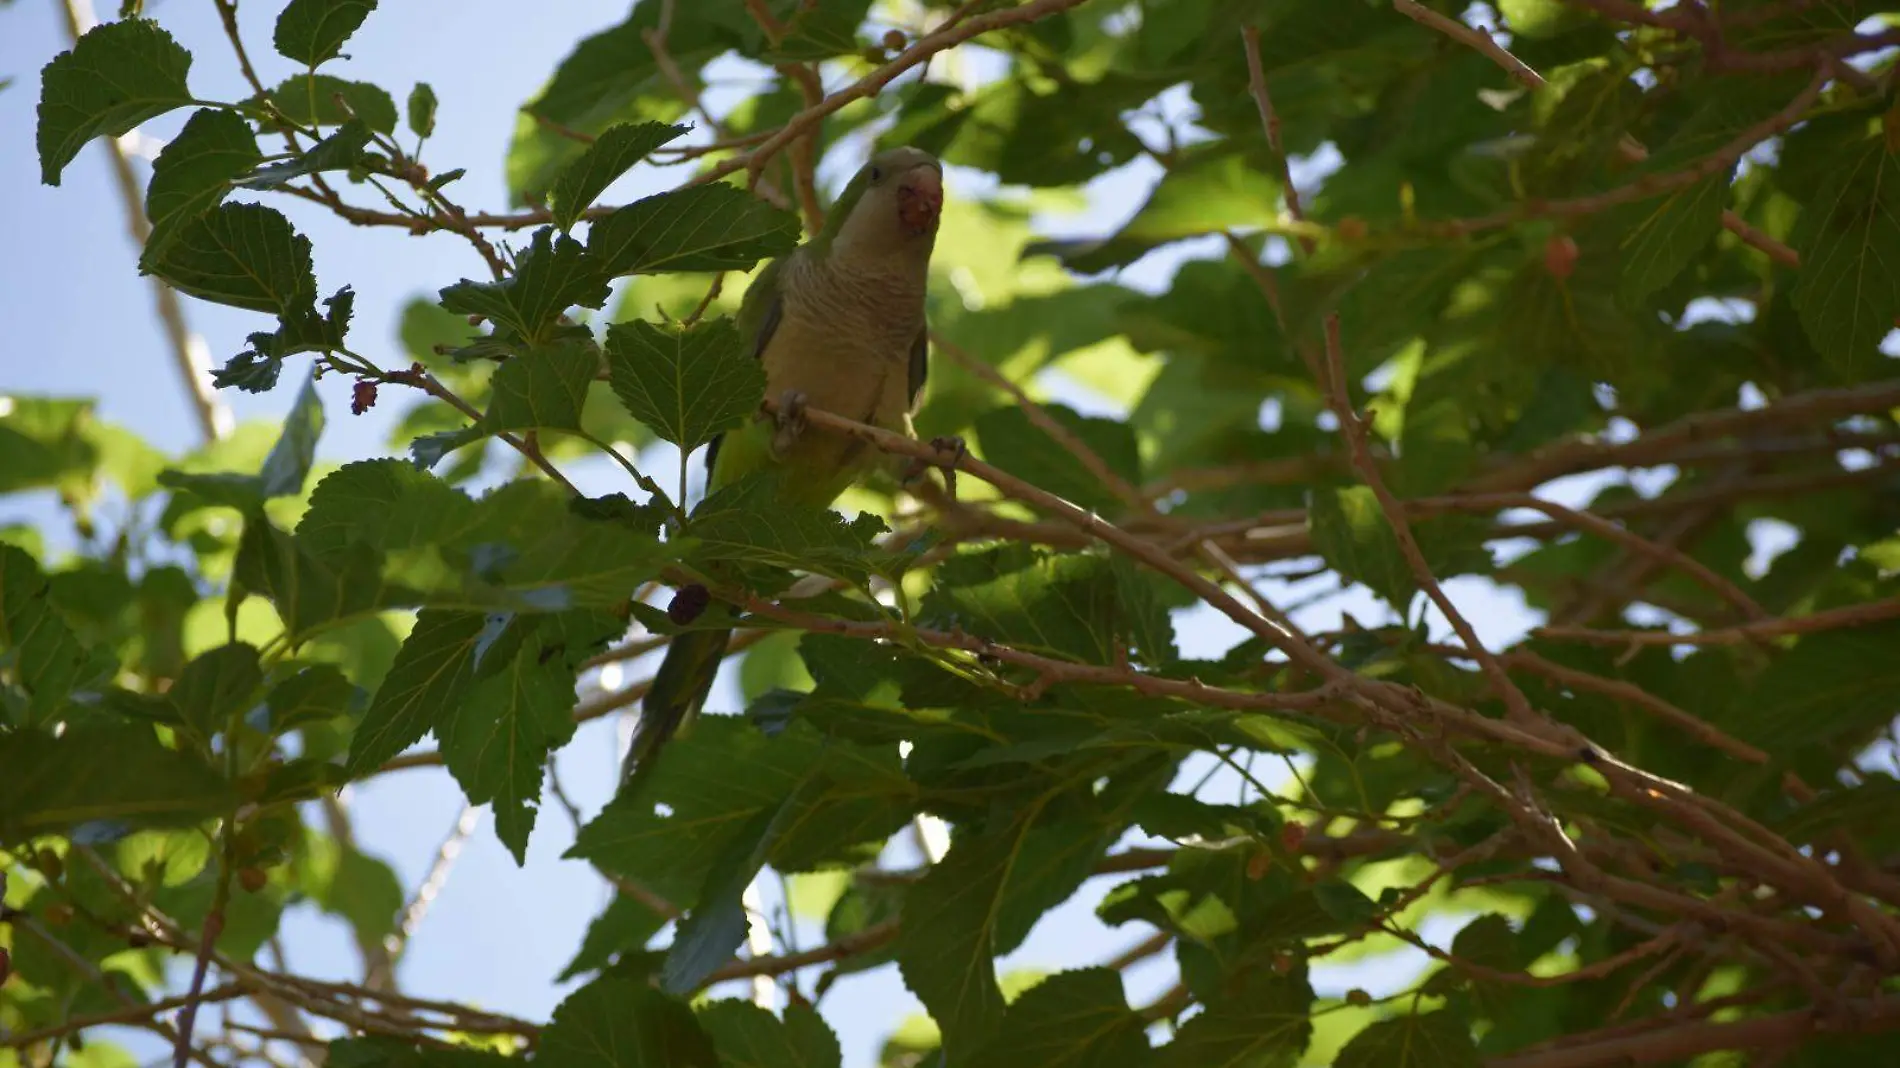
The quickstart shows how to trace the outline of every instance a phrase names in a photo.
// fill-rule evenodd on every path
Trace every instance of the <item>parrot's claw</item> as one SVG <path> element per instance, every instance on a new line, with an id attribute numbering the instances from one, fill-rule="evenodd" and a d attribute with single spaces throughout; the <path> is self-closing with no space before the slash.
<path id="1" fill-rule="evenodd" d="M 956 436 L 932 438 L 929 444 L 937 454 L 935 463 L 915 457 L 904 471 L 903 482 L 907 484 L 913 482 L 927 470 L 934 466 L 943 471 L 946 489 L 951 497 L 955 497 L 957 464 L 968 456 L 967 445 L 963 438 Z"/>
<path id="2" fill-rule="evenodd" d="M 783 456 L 805 431 L 808 424 L 805 414 L 808 398 L 806 394 L 796 389 L 787 389 L 781 396 L 774 418 L 775 432 L 772 442 L 772 451 L 775 456 Z"/>

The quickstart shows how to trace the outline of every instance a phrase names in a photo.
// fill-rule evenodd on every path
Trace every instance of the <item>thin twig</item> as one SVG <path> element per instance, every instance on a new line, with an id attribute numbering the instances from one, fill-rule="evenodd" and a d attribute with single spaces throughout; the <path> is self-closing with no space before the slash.
<path id="1" fill-rule="evenodd" d="M 129 1004 L 121 1009 L 70 1018 L 59 1024 L 0 1037 L 0 1047 L 22 1048 L 100 1026 L 131 1023 L 150 1020 L 185 1005 L 194 996 L 187 994 L 138 1004 Z M 195 998 L 201 1003 L 217 1003 L 243 997 L 250 992 L 241 984 L 231 983 L 200 992 Z"/>
<path id="2" fill-rule="evenodd" d="M 827 96 L 819 105 L 805 108 L 751 152 L 716 165 L 693 179 L 696 185 L 718 180 L 743 169 L 756 177 L 773 156 L 835 112 L 857 100 L 870 98 L 906 71 L 936 54 L 990 31 L 1037 21 L 1078 6 L 1087 0 L 1032 0 L 1017 6 L 979 14 L 957 24 L 945 26 L 921 38 L 890 61 L 842 89 Z"/>
<path id="3" fill-rule="evenodd" d="M 1058 421 L 1023 389 L 996 368 L 952 342 L 936 331 L 931 331 L 929 341 L 940 351 L 966 370 L 1010 395 L 1032 425 L 1041 430 L 1088 471 L 1099 482 L 1134 513 L 1152 512 L 1152 502 L 1136 487 L 1112 469 L 1094 449 Z"/>
<path id="4" fill-rule="evenodd" d="M 428 872 L 403 910 L 398 928 L 385 939 L 385 948 L 392 963 L 399 959 L 445 885 L 467 841 L 479 823 L 479 809 L 465 802 L 458 817 L 439 847 Z"/>
<path id="5" fill-rule="evenodd" d="M 1694 715 L 1632 683 L 1604 677 L 1558 664 L 1528 650 L 1511 650 L 1500 655 L 1506 666 L 1517 666 L 1544 676 L 1563 685 L 1590 690 L 1635 706 L 1655 715 L 1705 744 L 1751 763 L 1767 763 L 1768 755 L 1757 748 L 1731 736 L 1708 721 Z M 1460 650 L 1444 650 L 1449 655 L 1464 655 Z"/>
<path id="6" fill-rule="evenodd" d="M 222 846 L 216 883 L 211 903 L 202 924 L 200 942 L 186 996 L 179 1018 L 172 1068 L 185 1068 L 193 1053 L 191 1041 L 195 1023 L 216 943 L 223 932 L 225 924 L 225 913 L 230 897 L 231 884 L 235 875 L 236 841 L 232 818 L 228 818 L 221 834 Z"/>
<path id="7" fill-rule="evenodd" d="M 897 936 L 899 920 L 891 919 L 876 924 L 852 935 L 845 936 L 825 945 L 795 953 L 735 960 L 714 970 L 701 982 L 701 988 L 736 979 L 780 975 L 814 965 L 860 955 L 888 943 Z"/>
<path id="8" fill-rule="evenodd" d="M 1521 509 L 1541 511 L 1555 520 L 1596 534 L 1653 559 L 1679 568 L 1735 608 L 1747 619 L 1758 621 L 1769 619 L 1772 615 L 1734 584 L 1684 552 L 1655 542 L 1601 517 L 1526 494 L 1500 494 L 1452 498 L 1460 510 L 1489 511 L 1495 509 Z"/>
<path id="9" fill-rule="evenodd" d="M 1349 396 L 1338 312 L 1333 310 L 1324 319 L 1324 373 L 1319 382 L 1336 417 L 1355 469 L 1374 495 L 1418 584 L 1441 612 L 1473 655 L 1514 721 L 1526 724 L 1540 719 L 1509 675 L 1478 639 L 1475 631 L 1443 590 L 1426 561 L 1407 520 L 1403 506 L 1386 486 L 1367 444 L 1366 429 Z M 1258 30 L 1248 25 L 1242 32 L 1251 84 L 1270 143 L 1279 141 L 1272 123 L 1273 110 L 1263 77 L 1251 77 L 1261 69 Z M 1304 221 L 1284 153 L 1275 153 L 1286 183 L 1288 212 L 1297 221 Z M 1290 339 L 1294 336 L 1283 317 L 1281 332 Z"/>
<path id="10" fill-rule="evenodd" d="M 1615 955 L 1569 971 L 1549 975 L 1504 971 L 1457 957 L 1437 948 L 1415 934 L 1389 923 L 1381 926 L 1385 932 L 1482 981 L 1534 988 L 1547 988 L 1606 977 L 1633 963 L 1676 947 L 1683 937 L 1682 932 L 1673 928 Z"/>
<path id="11" fill-rule="evenodd" d="M 1692 633 L 1644 630 L 1600 630 L 1577 626 L 1549 626 L 1537 628 L 1531 632 L 1538 637 L 1606 645 L 1657 646 L 1695 646 L 1744 644 L 1767 638 L 1779 638 L 1868 625 L 1900 618 L 1900 598 L 1891 598 L 1814 612 L 1804 616 L 1771 619 L 1758 622 Z"/>

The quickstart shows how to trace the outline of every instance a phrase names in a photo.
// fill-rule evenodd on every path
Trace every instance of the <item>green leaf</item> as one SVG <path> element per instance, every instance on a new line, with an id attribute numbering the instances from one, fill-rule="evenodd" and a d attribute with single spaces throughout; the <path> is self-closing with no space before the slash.
<path id="1" fill-rule="evenodd" d="M 677 271 L 750 270 L 758 261 L 789 253 L 798 243 L 800 230 L 797 216 L 777 209 L 741 189 L 725 183 L 712 183 L 670 191 L 638 200 L 591 224 L 586 248 L 604 277 Z"/>
<path id="2" fill-rule="evenodd" d="M 400 604 L 383 586 L 376 557 L 368 551 L 342 553 L 331 559 L 319 559 L 258 513 L 247 516 L 232 574 L 245 592 L 269 598 L 284 622 L 286 636 L 296 640 L 327 624 Z"/>
<path id="3" fill-rule="evenodd" d="M 141 264 L 141 272 L 155 275 L 187 294 L 215 303 L 282 315 L 314 301 L 316 291 L 309 240 L 297 233 L 288 220 L 276 210 L 252 204 L 224 204 L 179 225 L 173 238 L 150 264 Z"/>
<path id="4" fill-rule="evenodd" d="M 861 577 L 869 572 L 868 553 L 877 528 L 862 522 L 848 524 L 836 513 L 826 509 L 788 505 L 781 500 L 780 478 L 797 477 L 787 472 L 767 471 L 747 476 L 707 497 L 694 511 L 684 531 L 695 545 L 695 558 L 713 561 L 727 560 L 787 569 L 800 569 L 842 577 Z"/>
<path id="5" fill-rule="evenodd" d="M 1425 1013 L 1412 1012 L 1372 1023 L 1359 1033 L 1342 1049 L 1333 1063 L 1336 1068 L 1478 1068 L 1481 1062 L 1467 1022 L 1460 1013 L 1447 1009 Z"/>
<path id="6" fill-rule="evenodd" d="M 353 780 L 368 774 L 419 740 L 436 723 L 449 721 L 471 686 L 473 665 L 486 622 L 482 614 L 424 609 L 352 737 L 346 771 Z"/>
<path id="7" fill-rule="evenodd" d="M 496 832 L 519 864 L 525 863 L 525 852 L 542 794 L 544 771 L 549 754 L 572 738 L 576 726 L 571 713 L 575 699 L 575 676 L 565 659 L 540 641 L 525 641 L 506 667 L 475 684 L 434 722 L 445 763 L 472 804 L 493 803 Z"/>
<path id="8" fill-rule="evenodd" d="M 153 228 L 141 256 L 141 265 L 156 261 L 182 227 L 220 203 L 235 180 L 250 171 L 262 157 L 249 124 L 235 112 L 203 108 L 190 116 L 181 132 L 166 145 L 155 160 L 144 206 Z"/>
<path id="9" fill-rule="evenodd" d="M 223 367 L 212 371 L 213 381 L 218 388 L 233 386 L 248 392 L 267 392 L 275 387 L 284 362 L 289 356 L 306 352 L 333 352 L 344 348 L 354 305 L 354 291 L 346 285 L 324 301 L 324 313 L 317 313 L 314 299 L 307 299 L 280 317 L 278 330 L 271 333 L 258 332 L 247 335 L 251 348 L 236 355 Z"/>
<path id="10" fill-rule="evenodd" d="M 1003 470 L 1084 508 L 1112 513 L 1126 506 L 1084 464 L 1046 432 L 1034 424 L 1021 406 L 1011 405 L 979 415 L 975 427 L 984 457 Z M 1062 427 L 1098 456 L 1112 473 L 1137 486 L 1141 483 L 1140 456 L 1134 432 L 1125 420 L 1083 416 L 1064 405 L 1045 405 L 1044 410 Z"/>
<path id="11" fill-rule="evenodd" d="M 95 465 L 99 462 L 98 449 L 90 430 L 94 427 L 93 401 L 49 398 L 8 397 L 8 409 L 0 418 L 0 492 L 11 493 L 34 488 L 55 488 L 83 499 Z"/>
<path id="12" fill-rule="evenodd" d="M 502 363 L 492 378 L 492 397 L 481 427 L 490 433 L 514 430 L 542 429 L 578 432 L 589 388 L 600 370 L 600 356 L 591 344 L 558 341 L 531 349 Z"/>
<path id="13" fill-rule="evenodd" d="M 246 188 L 265 189 L 278 187 L 295 178 L 324 172 L 353 169 L 358 165 L 372 137 L 371 129 L 361 119 L 352 119 L 293 159 L 270 164 L 260 168 L 235 184 Z"/>
<path id="14" fill-rule="evenodd" d="M 474 527 L 464 540 L 474 561 L 480 562 L 484 581 L 513 595 L 509 602 L 524 610 L 563 611 L 572 608 L 614 608 L 627 601 L 640 584 L 653 578 L 670 557 L 654 538 L 615 521 L 584 518 L 566 492 L 545 479 L 526 479 L 500 486 L 476 502 Z"/>
<path id="15" fill-rule="evenodd" d="M 1029 246 L 1025 253 L 1048 252 L 1056 255 L 1072 270 L 1086 275 L 1128 265 L 1158 246 L 1193 237 L 1277 222 L 1282 205 L 1279 187 L 1270 172 L 1228 146 L 1220 145 L 1199 152 L 1189 151 L 1181 164 L 1167 171 L 1138 212 L 1110 237 L 1091 241 L 1044 242 Z"/>
<path id="16" fill-rule="evenodd" d="M 836 0 L 828 5 L 801 5 L 792 19 L 785 35 L 760 58 L 767 63 L 814 62 L 858 53 L 863 49 L 857 34 L 871 5 L 867 0 Z"/>
<path id="17" fill-rule="evenodd" d="M 356 701 L 358 689 L 336 666 L 328 664 L 317 664 L 300 670 L 274 684 L 264 698 L 265 727 L 274 735 L 280 735 L 308 725 L 330 721 L 347 715 Z"/>
<path id="18" fill-rule="evenodd" d="M 1618 246 L 1621 256 L 1618 297 L 1633 308 L 1673 281 L 1719 233 L 1730 190 L 1727 173 L 1721 173 L 1656 200 L 1642 200 L 1608 216 L 1604 222 L 1618 235 Z"/>
<path id="19" fill-rule="evenodd" d="M 619 795 L 581 831 L 569 854 L 636 879 L 674 902 L 690 903 L 728 847 L 760 814 L 773 812 L 797 791 L 796 821 L 768 845 L 768 861 L 781 871 L 806 870 L 864 842 L 882 841 L 909 817 L 915 790 L 899 769 L 894 745 L 866 746 L 828 741 L 807 725 L 797 722 L 771 738 L 738 716 L 702 715 L 673 740 L 637 793 Z"/>
<path id="20" fill-rule="evenodd" d="M 711 1042 L 686 1004 L 650 987 L 626 979 L 600 978 L 569 995 L 555 1010 L 552 1019 L 539 1036 L 535 1060 L 549 1068 L 722 1068 Z"/>
<path id="21" fill-rule="evenodd" d="M 1878 138 L 1846 152 L 1829 171 L 1812 202 L 1803 209 L 1792 242 L 1803 260 L 1793 291 L 1794 306 L 1816 348 L 1838 373 L 1846 376 L 1880 357 L 1877 348 L 1900 315 L 1900 191 L 1900 158 Z"/>
<path id="22" fill-rule="evenodd" d="M 217 647 L 193 659 L 164 697 L 175 708 L 182 722 L 189 726 L 206 746 L 215 735 L 225 734 L 233 719 L 251 708 L 264 681 L 256 648 L 241 642 Z"/>
<path id="23" fill-rule="evenodd" d="M 751 923 L 741 897 L 758 874 L 789 813 L 796 811 L 791 793 L 775 807 L 763 808 L 730 840 L 709 871 L 691 911 L 679 925 L 661 972 L 661 988 L 678 996 L 690 996 L 715 969 L 726 963 L 746 938 Z"/>
<path id="24" fill-rule="evenodd" d="M 59 737 L 31 729 L 0 732 L 0 839 L 11 844 L 36 835 L 67 833 L 81 824 L 103 822 L 117 828 L 183 826 L 229 811 L 237 800 L 232 786 L 194 756 L 162 746 L 149 726 L 134 724 L 80 724 L 70 724 Z"/>
<path id="25" fill-rule="evenodd" d="M 853 880 L 826 916 L 825 937 L 828 942 L 858 934 L 884 923 L 893 923 L 900 920 L 904 896 L 904 887 Z M 841 974 L 879 968 L 895 959 L 895 948 L 888 945 L 840 962 L 837 967 Z"/>
<path id="26" fill-rule="evenodd" d="M 315 451 L 325 423 L 322 404 L 315 388 L 314 374 L 306 379 L 275 443 L 256 474 L 223 473 L 190 473 L 169 469 L 159 474 L 160 485 L 189 492 L 209 502 L 250 512 L 261 508 L 267 499 L 299 495 L 315 458 Z"/>
<path id="27" fill-rule="evenodd" d="M 1313 490 L 1308 509 L 1308 524 L 1316 550 L 1343 578 L 1363 584 L 1404 614 L 1417 590 L 1415 579 L 1399 545 L 1399 540 L 1384 516 L 1373 490 L 1364 486 Z"/>
<path id="28" fill-rule="evenodd" d="M 667 918 L 630 895 L 616 893 L 602 913 L 591 922 L 575 956 L 556 979 L 560 982 L 607 968 L 617 954 L 640 950 L 668 922 Z"/>
<path id="29" fill-rule="evenodd" d="M 394 133 L 397 122 L 397 110 L 394 102 L 387 91 L 373 84 L 351 81 L 323 74 L 296 74 L 286 79 L 269 92 L 270 103 L 289 121 L 305 127 L 340 126 L 355 118 L 361 120 L 374 130 L 384 134 Z"/>
<path id="30" fill-rule="evenodd" d="M 1758 678 L 1735 694 L 1735 702 L 1721 722 L 1733 734 L 1771 753 L 1789 752 L 1811 746 L 1861 745 L 1894 716 L 1893 696 L 1900 683 L 1900 660 L 1888 652 L 1900 638 L 1900 622 L 1806 635 L 1793 649 L 1778 656 Z"/>
<path id="31" fill-rule="evenodd" d="M 325 840 L 335 852 L 322 857 L 327 862 L 310 878 L 310 894 L 321 910 L 349 922 L 360 945 L 376 946 L 396 930 L 406 899 L 402 884 L 389 864 L 352 847 L 335 845 Z"/>
<path id="32" fill-rule="evenodd" d="M 1358 926 L 1370 923 L 1378 914 L 1378 905 L 1351 883 L 1338 879 L 1329 879 L 1315 883 L 1312 887 L 1312 893 L 1317 904 L 1333 919 L 1350 926 Z"/>
<path id="33" fill-rule="evenodd" d="M 419 82 L 412 90 L 406 102 L 406 119 L 408 128 L 420 138 L 427 138 L 434 132 L 438 102 L 434 89 L 427 82 Z"/>
<path id="34" fill-rule="evenodd" d="M 711 1038 L 722 1068 L 842 1068 L 842 1052 L 837 1039 L 815 1009 L 797 1002 L 787 1007 L 782 1021 L 766 1010 L 743 1000 L 719 1000 L 702 1005 L 696 1013 L 699 1024 Z"/>
<path id="35" fill-rule="evenodd" d="M 51 601 L 49 582 L 32 557 L 14 545 L 0 544 L 0 650 L 10 662 L 15 680 L 28 694 L 28 723 L 45 720 L 74 690 L 109 677 L 116 667 L 116 659 L 104 650 L 87 649 Z"/>
<path id="36" fill-rule="evenodd" d="M 417 437 L 409 444 L 409 451 L 416 468 L 426 471 L 432 469 L 446 456 L 468 445 L 485 439 L 489 435 L 481 424 L 474 424 L 459 429 L 442 431 Z"/>
<path id="37" fill-rule="evenodd" d="M 119 136 L 150 119 L 192 102 L 186 79 L 193 57 L 150 19 L 129 19 L 98 25 L 81 36 L 72 50 L 59 54 L 43 68 L 36 135 L 43 183 L 58 186 L 63 170 L 92 136 Z"/>
<path id="38" fill-rule="evenodd" d="M 534 234 L 530 248 L 519 256 L 514 272 L 501 281 L 480 283 L 465 279 L 440 291 L 442 308 L 454 313 L 481 316 L 511 329 L 529 342 L 545 340 L 559 315 L 575 305 L 600 309 L 610 294 L 606 276 L 580 243 L 545 226 Z"/>
<path id="39" fill-rule="evenodd" d="M 333 1040 L 327 1048 L 326 1064 L 332 1068 L 509 1068 L 516 1062 L 513 1057 L 483 1049 L 459 1046 L 421 1045 L 385 1035 Z"/>
<path id="40" fill-rule="evenodd" d="M 1504 17 L 1510 32 L 1531 40 L 1554 37 L 1589 24 L 1593 21 L 1588 11 L 1574 7 L 1562 0 L 1499 0 L 1499 11 Z"/>
<path id="41" fill-rule="evenodd" d="M 1153 1054 L 1144 1033 L 1146 1025 L 1126 1004 L 1120 974 L 1112 969 L 1097 967 L 1064 972 L 1046 978 L 1017 997 L 1006 1010 L 998 1036 L 975 1062 L 990 1068 L 1139 1068 L 1152 1062 Z"/>
<path id="42" fill-rule="evenodd" d="M 1152 667 L 1166 668 L 1179 660 L 1172 617 L 1162 591 L 1167 579 L 1139 567 L 1127 558 L 1117 555 L 1110 560 L 1114 576 L 1120 620 L 1119 631 L 1127 637 L 1136 658 Z"/>
<path id="43" fill-rule="evenodd" d="M 922 614 L 939 625 L 960 627 L 971 634 L 1025 648 L 1098 664 L 1113 660 L 1113 631 L 1117 607 L 1115 583 L 1107 558 L 1092 554 L 1054 554 L 1020 543 L 1011 543 L 979 552 L 963 553 L 948 560 L 937 569 L 935 587 L 924 598 Z"/>
<path id="44" fill-rule="evenodd" d="M 335 570 L 364 566 L 380 571 L 385 581 L 402 586 L 419 603 L 473 607 L 501 607 L 528 613 L 560 612 L 570 608 L 612 608 L 622 603 L 665 562 L 666 553 L 651 534 L 616 520 L 590 518 L 560 488 L 544 480 L 529 479 L 506 483 L 476 501 L 442 480 L 395 459 L 352 463 L 327 476 L 312 493 L 310 506 L 298 528 L 297 545 L 316 562 Z"/>
<path id="45" fill-rule="evenodd" d="M 1029 829 L 1027 820 L 998 829 L 956 838 L 947 854 L 907 893 L 896 950 L 905 985 L 922 1000 L 942 1031 L 949 1063 L 965 1063 L 998 1034 L 1004 1015 L 1004 999 L 995 978 L 993 937 L 997 910 L 1012 869 L 1022 860 Z"/>
<path id="46" fill-rule="evenodd" d="M 1312 990 L 1304 978 L 1281 977 L 1256 970 L 1197 1016 L 1182 1025 L 1171 1043 L 1161 1048 L 1157 1063 L 1162 1068 L 1203 1068 L 1209 1064 L 1234 1068 L 1291 1068 L 1298 1063 L 1312 1033 Z"/>
<path id="47" fill-rule="evenodd" d="M 342 46 L 376 7 L 376 0 L 292 0 L 278 16 L 273 39 L 278 54 L 312 68 L 339 57 Z"/>
<path id="48" fill-rule="evenodd" d="M 750 357 L 731 319 L 720 318 L 684 328 L 664 327 L 641 320 L 610 325 L 605 347 L 612 387 L 632 415 L 662 438 L 690 452 L 722 433 L 739 427 L 758 410 L 766 388 L 766 376 L 758 361 Z"/>
<path id="49" fill-rule="evenodd" d="M 150 568 L 139 580 L 137 595 L 138 623 L 143 636 L 139 651 L 138 669 L 153 678 L 176 678 L 185 663 L 183 632 L 188 613 L 199 600 L 199 592 L 193 580 L 183 569 L 169 565 Z"/>
<path id="50" fill-rule="evenodd" d="M 687 133 L 691 127 L 657 122 L 616 124 L 600 134 L 581 156 L 564 167 L 548 192 L 548 207 L 555 224 L 563 231 L 571 230 L 582 214 L 607 187 L 657 148 Z"/>
<path id="51" fill-rule="evenodd" d="M 507 160 L 507 183 L 516 206 L 541 199 L 564 162 L 579 156 L 583 148 L 557 130 L 572 130 L 598 135 L 616 122 L 677 119 L 687 109 L 664 75 L 644 35 L 659 28 L 660 7 L 635 6 L 624 21 L 582 40 L 560 63 L 546 86 L 519 116 Z M 667 33 L 667 51 L 682 71 L 695 72 L 719 54 L 757 40 L 763 35 L 751 15 L 726 0 L 694 9 L 694 17 L 674 19 Z"/>

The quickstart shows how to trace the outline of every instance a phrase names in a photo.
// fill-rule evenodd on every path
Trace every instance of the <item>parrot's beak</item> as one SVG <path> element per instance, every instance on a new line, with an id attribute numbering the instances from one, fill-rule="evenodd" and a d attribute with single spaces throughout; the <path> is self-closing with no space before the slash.
<path id="1" fill-rule="evenodd" d="M 931 164 L 919 164 L 901 176 L 898 186 L 898 211 L 901 222 L 910 233 L 920 236 L 933 230 L 939 221 L 943 198 L 941 169 Z"/>

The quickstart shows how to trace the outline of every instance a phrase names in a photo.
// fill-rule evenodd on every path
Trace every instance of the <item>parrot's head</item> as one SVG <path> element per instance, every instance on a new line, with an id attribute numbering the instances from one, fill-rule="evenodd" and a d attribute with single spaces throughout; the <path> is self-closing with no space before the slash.
<path id="1" fill-rule="evenodd" d="M 837 230 L 831 241 L 836 248 L 856 254 L 917 256 L 927 261 L 933 246 L 941 215 L 943 199 L 943 168 L 935 157 L 919 149 L 904 147 L 883 151 L 872 157 L 850 182 L 831 215 Z"/>

